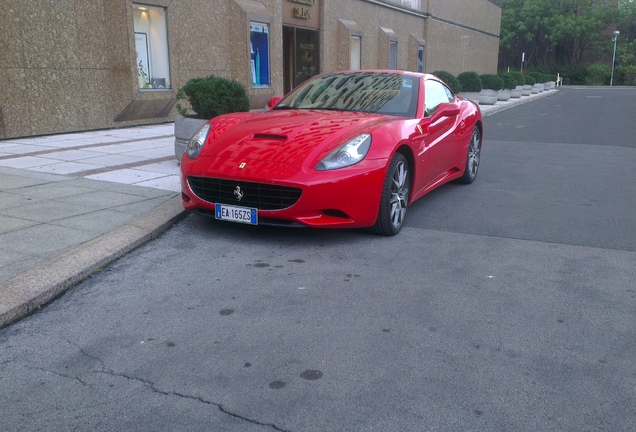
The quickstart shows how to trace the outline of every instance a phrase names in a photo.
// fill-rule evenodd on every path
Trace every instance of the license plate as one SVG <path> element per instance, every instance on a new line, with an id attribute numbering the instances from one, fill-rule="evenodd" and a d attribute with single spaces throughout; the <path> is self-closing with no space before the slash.
<path id="1" fill-rule="evenodd" d="M 219 220 L 223 220 L 254 225 L 258 225 L 257 209 L 244 207 L 232 206 L 221 204 L 215 204 L 215 218 Z"/>

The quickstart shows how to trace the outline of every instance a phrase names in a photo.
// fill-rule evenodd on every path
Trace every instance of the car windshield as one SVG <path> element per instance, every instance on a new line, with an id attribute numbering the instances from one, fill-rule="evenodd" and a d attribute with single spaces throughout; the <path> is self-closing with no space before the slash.
<path id="1" fill-rule="evenodd" d="M 332 110 L 387 114 L 414 118 L 417 107 L 417 96 L 419 92 L 419 78 L 414 76 L 390 73 L 364 72 L 348 72 L 343 73 L 318 76 L 304 83 L 288 95 L 277 105 L 274 109 L 309 109 Z"/>

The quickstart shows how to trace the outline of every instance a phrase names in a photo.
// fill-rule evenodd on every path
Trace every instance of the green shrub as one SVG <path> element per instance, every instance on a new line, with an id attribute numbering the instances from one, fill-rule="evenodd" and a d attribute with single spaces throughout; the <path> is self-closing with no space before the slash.
<path id="1" fill-rule="evenodd" d="M 500 73 L 499 75 L 502 80 L 503 86 L 502 88 L 507 90 L 514 89 L 517 85 L 515 78 L 509 73 Z"/>
<path id="2" fill-rule="evenodd" d="M 434 71 L 432 74 L 436 76 L 446 83 L 451 89 L 454 93 L 458 93 L 462 90 L 459 82 L 457 78 L 449 72 L 439 70 L 441 71 Z"/>
<path id="3" fill-rule="evenodd" d="M 609 82 L 611 75 L 611 68 L 608 66 L 600 63 L 596 63 L 587 67 L 587 75 L 585 81 L 586 85 L 603 85 Z"/>
<path id="4" fill-rule="evenodd" d="M 510 76 L 515 80 L 516 86 L 522 86 L 526 84 L 525 77 L 521 72 L 517 71 L 513 71 L 509 72 Z"/>
<path id="5" fill-rule="evenodd" d="M 632 86 L 636 86 L 636 66 L 624 66 L 622 65 L 615 68 L 614 84 Z"/>
<path id="6" fill-rule="evenodd" d="M 479 76 L 476 72 L 468 71 L 460 73 L 457 77 L 461 88 L 463 92 L 479 92 L 483 89 L 481 80 Z"/>
<path id="7" fill-rule="evenodd" d="M 553 79 L 552 75 L 543 72 L 537 71 L 529 73 L 535 78 L 536 83 L 544 84 L 550 81 L 555 81 L 556 79 L 556 75 Z"/>
<path id="8" fill-rule="evenodd" d="M 497 75 L 493 74 L 481 74 L 480 77 L 482 84 L 482 89 L 501 90 L 503 87 L 503 82 L 502 78 Z"/>
<path id="9" fill-rule="evenodd" d="M 210 119 L 219 115 L 235 112 L 249 111 L 250 102 L 245 87 L 237 81 L 211 75 L 207 77 L 190 79 L 183 87 L 178 89 L 176 97 L 177 101 L 176 107 L 178 112 L 185 117 L 191 117 L 203 119 Z M 194 115 L 188 113 L 188 107 L 185 108 L 178 102 L 187 100 Z"/>
<path id="10" fill-rule="evenodd" d="M 564 80 L 564 84 L 577 85 L 585 84 L 586 80 L 587 72 L 586 68 L 584 66 L 576 65 L 569 65 L 562 65 L 558 66 L 557 71 L 562 76 Z"/>
<path id="11" fill-rule="evenodd" d="M 526 75 L 525 78 L 526 85 L 528 85 L 532 86 L 536 84 L 536 82 L 534 78 L 530 75 Z"/>
<path id="12" fill-rule="evenodd" d="M 545 83 L 545 77 L 543 73 L 535 71 L 527 73 L 535 80 L 535 83 L 540 84 Z"/>

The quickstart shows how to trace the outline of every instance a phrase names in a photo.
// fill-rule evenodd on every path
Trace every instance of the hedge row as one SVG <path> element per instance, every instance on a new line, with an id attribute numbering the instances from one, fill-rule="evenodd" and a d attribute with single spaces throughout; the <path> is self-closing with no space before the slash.
<path id="1" fill-rule="evenodd" d="M 556 64 L 544 65 L 538 67 L 538 71 L 552 78 L 548 81 L 555 81 L 558 73 L 563 80 L 564 84 L 577 85 L 609 85 L 611 77 L 611 66 L 606 64 L 599 63 L 595 63 L 587 66 L 577 65 L 560 65 Z M 636 85 L 636 66 L 616 65 L 613 80 L 613 85 L 621 85 L 632 86 Z M 529 75 L 536 73 L 530 72 Z"/>
<path id="2" fill-rule="evenodd" d="M 483 89 L 501 90 L 502 89 L 512 89 L 518 86 L 529 85 L 533 85 L 537 83 L 544 83 L 556 80 L 556 76 L 535 71 L 525 74 L 517 71 L 505 72 L 501 72 L 498 74 L 484 74 L 480 75 L 475 72 L 469 71 L 461 73 L 456 77 L 447 71 L 440 70 L 431 73 L 445 82 L 455 93 L 464 92 L 479 92 Z"/>

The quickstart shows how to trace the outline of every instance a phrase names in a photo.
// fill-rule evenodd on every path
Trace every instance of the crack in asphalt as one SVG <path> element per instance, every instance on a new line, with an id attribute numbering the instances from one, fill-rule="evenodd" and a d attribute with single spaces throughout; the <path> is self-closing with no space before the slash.
<path id="1" fill-rule="evenodd" d="M 156 393 L 167 396 L 176 396 L 182 398 L 196 401 L 208 405 L 216 407 L 220 411 L 225 414 L 240 420 L 248 422 L 252 424 L 271 428 L 273 430 L 281 432 L 291 432 L 272 423 L 266 423 L 245 417 L 228 410 L 220 404 L 210 401 L 198 396 L 194 396 L 176 392 L 174 391 L 165 391 L 156 387 L 154 383 L 137 377 L 132 377 L 124 374 L 116 373 L 113 371 L 108 371 L 104 370 L 99 372 L 102 373 L 117 377 L 121 377 L 132 381 L 136 381 L 142 383 L 147 388 Z"/>
<path id="2" fill-rule="evenodd" d="M 267 427 L 279 432 L 291 432 L 272 423 L 266 423 L 255 420 L 230 411 L 221 404 L 210 401 L 203 398 L 173 391 L 165 391 L 158 388 L 153 382 L 121 373 L 117 373 L 112 370 L 108 370 L 104 361 L 100 358 L 90 354 L 77 344 L 67 339 L 68 343 L 74 346 L 79 350 L 81 354 L 92 360 L 96 361 L 100 366 L 99 370 L 88 370 L 83 373 L 105 374 L 110 376 L 124 378 L 130 381 L 139 382 L 145 387 L 158 394 L 166 396 L 174 396 L 199 402 L 203 404 L 215 407 L 222 413 L 243 421 L 259 426 Z M 78 382 L 84 386 L 89 386 L 88 382 L 84 381 L 78 376 L 61 373 L 53 370 L 35 366 L 25 365 L 28 369 L 43 371 L 64 378 L 73 380 Z"/>
<path id="3" fill-rule="evenodd" d="M 77 381 L 84 386 L 88 386 L 89 384 L 81 379 L 80 377 L 76 376 L 69 375 L 58 372 L 54 370 L 39 367 L 27 365 L 23 365 L 27 368 L 32 370 L 36 370 L 53 374 L 60 377 L 69 379 Z"/>
<path id="4" fill-rule="evenodd" d="M 67 342 L 72 345 L 76 347 L 80 352 L 80 353 L 88 358 L 97 362 L 101 365 L 101 371 L 104 371 L 106 368 L 104 361 L 100 358 L 96 356 L 92 355 L 87 352 L 78 344 L 68 339 L 67 338 Z"/>

